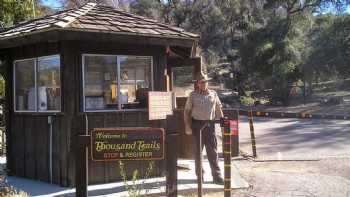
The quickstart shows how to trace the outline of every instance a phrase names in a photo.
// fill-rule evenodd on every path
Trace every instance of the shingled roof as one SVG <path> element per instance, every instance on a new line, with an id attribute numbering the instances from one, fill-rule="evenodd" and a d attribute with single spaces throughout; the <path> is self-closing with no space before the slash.
<path id="1" fill-rule="evenodd" d="M 0 32 L 0 40 L 6 40 L 6 39 L 24 36 L 30 34 L 35 34 L 40 32 L 58 29 L 76 31 L 113 33 L 127 35 L 137 35 L 155 37 L 171 38 L 192 39 L 194 40 L 199 38 L 199 35 L 187 32 L 183 29 L 158 22 L 157 21 L 133 14 L 117 9 L 92 3 L 88 3 L 81 7 L 76 9 L 65 10 L 56 14 L 22 23 Z"/>

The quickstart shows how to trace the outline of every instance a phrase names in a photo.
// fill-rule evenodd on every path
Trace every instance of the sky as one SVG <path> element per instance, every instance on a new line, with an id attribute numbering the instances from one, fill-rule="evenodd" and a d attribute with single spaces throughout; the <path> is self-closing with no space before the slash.
<path id="1" fill-rule="evenodd" d="M 41 0 L 43 4 L 50 7 L 57 8 L 62 6 L 61 3 L 57 0 Z"/>

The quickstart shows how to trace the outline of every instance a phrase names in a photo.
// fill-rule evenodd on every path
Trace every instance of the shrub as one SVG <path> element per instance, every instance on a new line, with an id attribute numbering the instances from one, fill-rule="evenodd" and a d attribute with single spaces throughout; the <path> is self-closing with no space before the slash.
<path id="1" fill-rule="evenodd" d="M 26 193 L 22 191 L 20 191 L 16 189 L 11 186 L 4 186 L 0 188 L 0 197 L 27 197 L 30 196 Z"/>
<path id="2" fill-rule="evenodd" d="M 240 103 L 243 105 L 250 106 L 254 105 L 255 99 L 251 97 L 245 96 L 241 96 L 240 99 Z"/>
<path id="3" fill-rule="evenodd" d="M 128 195 L 131 197 L 137 197 L 141 196 L 141 192 L 144 188 L 144 181 L 140 184 L 136 183 L 139 182 L 137 181 L 143 178 L 146 179 L 150 178 L 151 174 L 153 173 L 154 169 L 155 162 L 154 161 L 150 161 L 148 164 L 148 168 L 146 170 L 144 177 L 141 177 L 140 174 L 139 170 L 135 169 L 132 174 L 132 178 L 131 181 L 133 182 L 129 186 L 127 174 L 125 168 L 125 164 L 121 161 L 119 161 L 119 167 L 120 173 L 124 183 L 125 187 L 128 192 Z M 148 190 L 146 190 L 145 192 L 147 195 Z"/>

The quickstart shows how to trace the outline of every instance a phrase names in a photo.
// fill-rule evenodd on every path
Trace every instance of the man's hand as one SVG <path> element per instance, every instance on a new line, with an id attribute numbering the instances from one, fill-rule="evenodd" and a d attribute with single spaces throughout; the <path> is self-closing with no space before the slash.
<path id="1" fill-rule="evenodd" d="M 188 135 L 192 135 L 192 131 L 191 127 L 190 127 L 186 125 L 185 128 L 185 134 Z"/>

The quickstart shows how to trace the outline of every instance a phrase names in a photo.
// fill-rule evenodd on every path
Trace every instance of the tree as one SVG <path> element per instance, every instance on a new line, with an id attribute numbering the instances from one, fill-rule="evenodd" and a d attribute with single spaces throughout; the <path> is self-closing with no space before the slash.
<path id="1" fill-rule="evenodd" d="M 311 74 L 316 75 L 316 77 L 320 79 L 333 76 L 334 77 L 340 76 L 341 77 L 346 77 L 350 76 L 350 70 L 348 67 L 348 63 L 350 60 L 350 39 L 348 35 L 350 34 L 350 15 L 344 15 L 336 16 L 334 15 L 329 14 L 325 15 L 317 16 L 316 25 L 312 34 L 313 39 L 311 43 L 313 48 L 313 50 L 307 62 L 311 66 L 312 72 Z"/>
<path id="2" fill-rule="evenodd" d="M 18 23 L 27 20 L 34 19 L 35 17 L 39 17 L 43 15 L 47 14 L 51 12 L 51 9 L 45 6 L 43 6 L 39 0 L 0 0 L 0 22 L 4 28 Z"/>
<path id="3" fill-rule="evenodd" d="M 342 13 L 349 4 L 350 0 L 254 0 L 250 1 L 242 0 L 145 0 L 122 1 L 117 1 L 130 3 L 129 7 L 131 12 L 148 17 L 183 28 L 188 31 L 198 33 L 201 37 L 199 42 L 201 54 L 210 72 L 217 72 L 220 68 L 236 75 L 232 80 L 227 73 L 221 76 L 231 84 L 236 84 L 240 94 L 245 96 L 245 91 L 251 89 L 273 89 L 273 96 L 275 100 L 282 100 L 286 105 L 288 102 L 289 83 L 301 80 L 310 84 L 314 75 L 309 73 L 326 72 L 326 68 L 336 67 L 338 72 L 346 69 L 348 42 L 346 38 L 347 30 L 343 29 L 341 34 L 330 27 L 318 27 L 319 19 L 316 15 L 326 10 L 332 9 Z M 333 54 L 333 58 L 317 57 L 321 53 Z M 81 5 L 85 0 L 63 0 L 67 2 L 77 2 Z M 337 38 L 328 38 L 333 34 L 338 34 Z M 335 45 L 325 43 L 321 40 L 327 40 Z M 332 64 L 325 59 L 333 59 Z M 337 26 L 346 24 L 345 20 Z"/>
<path id="4" fill-rule="evenodd" d="M 91 2 L 96 3 L 103 5 L 115 7 L 121 6 L 122 7 L 129 2 L 127 1 L 129 0 L 59 0 L 61 5 L 62 5 L 62 8 L 68 9 L 81 7 L 82 6 L 87 3 Z"/>
<path id="5" fill-rule="evenodd" d="M 260 27 L 252 28 L 241 45 L 240 55 L 242 59 L 242 65 L 243 75 L 247 76 L 247 80 L 251 74 L 258 81 L 267 81 L 268 86 L 273 88 L 273 99 L 282 101 L 284 104 L 288 104 L 288 99 L 289 91 L 288 84 L 298 80 L 306 80 L 307 76 L 305 72 L 310 71 L 311 67 L 306 61 L 310 58 L 311 54 L 316 54 L 310 43 L 312 34 L 309 34 L 312 30 L 315 18 L 313 14 L 323 9 L 328 6 L 333 5 L 340 10 L 346 5 L 348 5 L 348 1 L 327 0 L 306 0 L 302 1 L 296 0 L 282 0 L 274 1 L 266 0 L 264 6 L 265 11 L 263 16 L 265 23 L 260 24 Z M 267 83 L 261 82 L 257 84 L 265 84 Z"/>
<path id="6" fill-rule="evenodd" d="M 150 18 L 155 19 L 159 19 L 160 15 L 160 13 L 159 9 L 161 8 L 161 4 L 160 1 L 156 0 L 138 0 L 130 3 L 130 9 L 133 13 L 144 16 Z"/>

